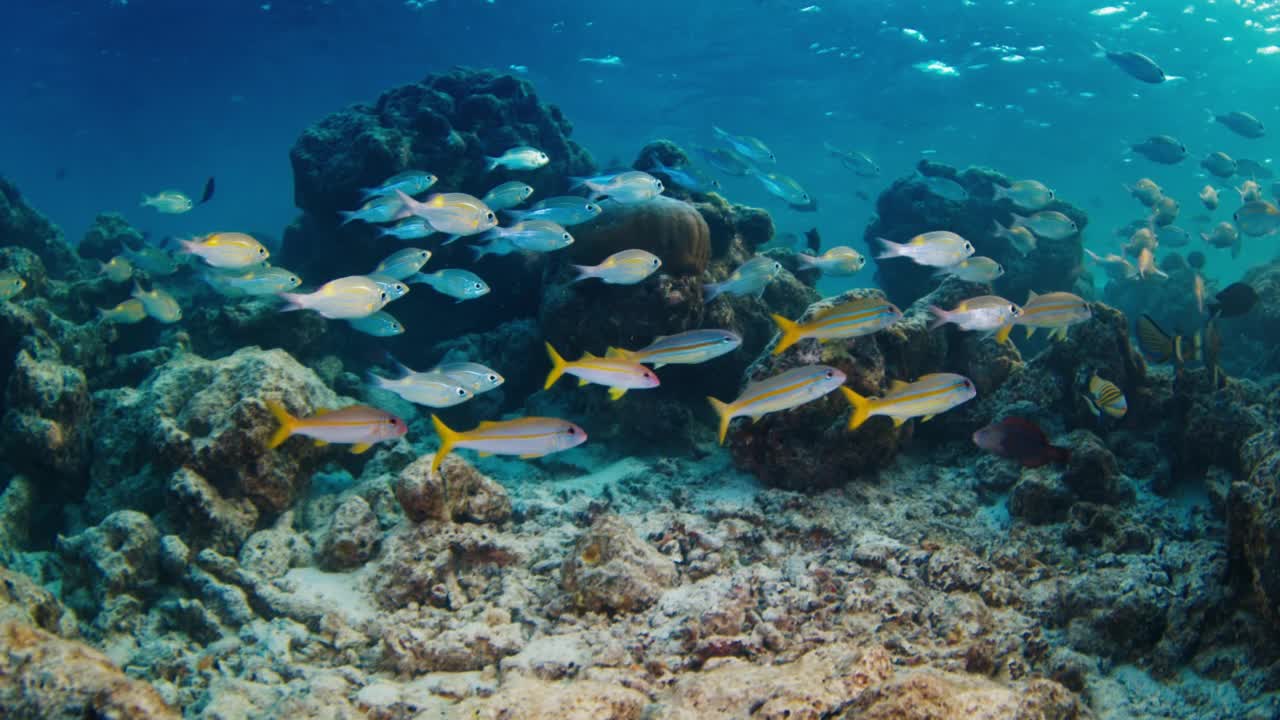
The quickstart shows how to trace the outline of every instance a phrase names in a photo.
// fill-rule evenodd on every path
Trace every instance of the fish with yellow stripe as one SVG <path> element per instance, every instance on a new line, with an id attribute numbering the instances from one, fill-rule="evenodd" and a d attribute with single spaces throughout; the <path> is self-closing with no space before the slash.
<path id="1" fill-rule="evenodd" d="M 1082 396 L 1093 415 L 1100 417 L 1103 413 L 1112 418 L 1123 418 L 1127 412 L 1127 401 L 1122 391 L 1113 383 L 1103 379 L 1095 373 L 1091 377 L 1088 384 L 1089 394 Z"/>
<path id="2" fill-rule="evenodd" d="M 651 364 L 657 369 L 669 364 L 700 364 L 734 351 L 742 344 L 742 338 L 732 331 L 715 329 L 702 329 L 688 331 L 669 336 L 660 336 L 647 346 L 638 350 L 627 350 L 610 347 L 606 353 L 606 358 L 622 359 L 636 363 Z"/>
<path id="3" fill-rule="evenodd" d="M 548 417 L 527 417 L 503 421 L 482 421 L 474 430 L 459 432 L 451 429 L 434 414 L 431 420 L 441 442 L 432 462 L 431 471 L 435 474 L 446 456 L 455 448 L 471 449 L 479 452 L 481 456 L 492 455 L 514 455 L 524 458 L 534 458 L 576 447 L 586 441 L 587 436 L 581 427 L 564 420 Z"/>
<path id="4" fill-rule="evenodd" d="M 361 405 L 356 405 L 330 411 L 322 409 L 307 418 L 294 417 L 279 401 L 269 400 L 266 405 L 280 425 L 268 443 L 268 448 L 276 448 L 294 435 L 301 435 L 313 438 L 318 446 L 332 443 L 352 445 L 351 452 L 355 454 L 363 453 L 376 443 L 397 438 L 407 433 L 407 424 L 400 418 L 377 408 Z"/>
<path id="5" fill-rule="evenodd" d="M 853 408 L 848 425 L 849 431 L 858 428 L 872 416 L 885 416 L 891 418 L 896 428 L 909 419 L 919 417 L 926 421 L 971 399 L 976 396 L 976 390 L 971 380 L 961 375 L 949 373 L 934 373 L 922 376 L 914 382 L 909 383 L 899 380 L 892 381 L 888 392 L 882 397 L 865 398 L 846 386 L 840 389 Z"/>
<path id="6" fill-rule="evenodd" d="M 645 389 L 657 387 L 659 382 L 657 375 L 640 363 L 620 358 L 599 357 L 587 352 L 577 361 L 568 362 L 558 353 L 550 343 L 545 343 L 546 349 L 552 364 L 552 368 L 544 385 L 544 389 L 550 389 L 565 373 L 579 377 L 579 386 L 591 383 L 607 386 L 610 399 L 616 400 L 623 396 L 629 389 Z"/>
<path id="7" fill-rule="evenodd" d="M 903 317 L 900 309 L 882 297 L 871 296 L 854 300 L 819 311 L 812 319 L 804 323 L 789 320 L 777 314 L 770 315 L 781 332 L 780 338 L 773 351 L 774 356 L 780 354 L 793 345 L 803 339 L 813 338 L 823 342 L 835 339 L 853 338 L 872 334 L 888 327 Z"/>
<path id="8" fill-rule="evenodd" d="M 824 396 L 843 385 L 847 376 L 837 368 L 821 365 L 810 365 L 789 370 L 764 380 L 748 384 L 741 394 L 734 401 L 726 403 L 713 397 L 707 397 L 709 402 L 719 417 L 718 440 L 723 445 L 730 423 L 734 418 L 745 416 L 758 420 L 766 414 L 793 408 Z"/>
<path id="9" fill-rule="evenodd" d="M 1092 316 L 1091 308 L 1086 300 L 1074 294 L 1065 292 L 1052 292 L 1040 295 L 1030 290 L 1027 302 L 1022 307 L 1022 312 L 998 331 L 996 338 L 999 343 L 1006 342 L 1014 325 L 1026 326 L 1026 338 L 1032 337 L 1038 328 L 1050 329 L 1050 338 L 1066 340 L 1069 326 L 1088 321 Z"/>

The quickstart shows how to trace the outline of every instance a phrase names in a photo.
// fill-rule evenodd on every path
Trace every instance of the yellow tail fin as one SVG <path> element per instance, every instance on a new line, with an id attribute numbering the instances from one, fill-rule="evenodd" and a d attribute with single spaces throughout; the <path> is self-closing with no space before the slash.
<path id="1" fill-rule="evenodd" d="M 771 314 L 772 319 L 778 327 L 781 333 L 781 337 L 778 342 L 773 351 L 774 356 L 780 354 L 797 342 L 801 339 L 800 328 L 798 323 L 789 320 L 777 314 Z"/>
<path id="2" fill-rule="evenodd" d="M 1007 342 L 1013 327 L 1013 323 L 1007 323 L 999 329 L 995 336 L 996 341 L 1000 344 L 1004 344 Z M 1028 326 L 1028 336 L 1030 336 L 1030 332 L 1032 328 Z"/>
<path id="3" fill-rule="evenodd" d="M 269 440 L 268 448 L 276 448 L 288 439 L 293 433 L 298 422 L 279 401 L 267 400 L 266 405 L 279 424 L 278 428 Z"/>
<path id="4" fill-rule="evenodd" d="M 548 375 L 543 389 L 550 389 L 555 383 L 564 373 L 567 367 L 567 363 L 552 346 L 548 341 L 545 345 L 547 352 L 552 364 L 552 368 Z"/>
<path id="5" fill-rule="evenodd" d="M 440 438 L 440 445 L 435 454 L 432 462 L 431 471 L 433 474 L 438 472 L 438 468 L 448 454 L 461 438 L 461 435 L 444 424 L 437 416 L 433 414 L 431 419 L 435 430 Z"/>
<path id="6" fill-rule="evenodd" d="M 849 430 L 854 430 L 864 423 L 869 418 L 872 407 L 871 401 L 855 392 L 846 386 L 841 386 L 840 390 L 852 406 L 852 411 L 848 427 Z"/>
<path id="7" fill-rule="evenodd" d="M 719 420 L 718 435 L 719 444 L 723 445 L 726 437 L 728 428 L 733 416 L 729 404 L 709 396 L 707 399 L 718 416 Z"/>

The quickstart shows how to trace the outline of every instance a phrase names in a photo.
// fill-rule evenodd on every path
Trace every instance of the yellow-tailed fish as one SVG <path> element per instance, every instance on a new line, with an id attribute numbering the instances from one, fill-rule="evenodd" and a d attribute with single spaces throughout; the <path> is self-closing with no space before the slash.
<path id="1" fill-rule="evenodd" d="M 866 258 L 852 248 L 845 246 L 838 246 L 830 249 L 818 256 L 813 256 L 801 253 L 796 256 L 802 269 L 814 268 L 831 275 L 842 276 L 855 274 L 865 266 Z"/>
<path id="2" fill-rule="evenodd" d="M 528 417 L 504 421 L 485 421 L 471 431 L 458 432 L 449 428 L 437 417 L 433 415 L 432 421 L 441 443 L 433 459 L 431 471 L 436 473 L 445 457 L 456 447 L 478 451 L 482 455 L 514 455 L 524 458 L 534 458 L 576 447 L 586 441 L 587 435 L 578 425 L 561 419 L 546 417 Z"/>
<path id="3" fill-rule="evenodd" d="M 837 368 L 821 365 L 810 365 L 789 370 L 761 381 L 749 383 L 740 395 L 732 402 L 726 403 L 713 397 L 707 399 L 719 417 L 718 437 L 720 444 L 724 443 L 730 423 L 736 417 L 751 417 L 755 421 L 769 413 L 790 409 L 827 395 L 845 382 L 847 376 Z"/>
<path id="4" fill-rule="evenodd" d="M 1019 306 L 1001 297 L 988 295 L 971 298 L 960 303 L 951 311 L 930 305 L 929 310 L 936 318 L 930 326 L 931 331 L 947 323 L 954 323 L 963 331 L 995 331 L 1020 316 L 1022 311 Z"/>
<path id="5" fill-rule="evenodd" d="M 1022 307 L 1022 312 L 1011 322 L 1002 327 L 995 338 L 1002 343 L 1006 341 L 1014 324 L 1026 327 L 1026 338 L 1032 337 L 1038 328 L 1051 329 L 1050 337 L 1065 341 L 1070 326 L 1084 322 L 1090 319 L 1092 315 L 1090 306 L 1083 298 L 1068 292 L 1053 292 L 1040 295 L 1031 290 L 1027 301 Z"/>
<path id="6" fill-rule="evenodd" d="M 264 263 L 270 256 L 269 251 L 257 240 L 248 234 L 236 232 L 210 234 L 201 238 L 179 241 L 183 252 L 199 257 L 210 266 L 223 269 L 240 269 Z"/>
<path id="7" fill-rule="evenodd" d="M 884 246 L 884 250 L 876 259 L 886 259 L 898 257 L 905 257 L 920 265 L 935 267 L 945 267 L 957 264 L 974 253 L 974 247 L 970 242 L 955 233 L 947 231 L 932 231 L 915 236 L 907 242 L 902 244 L 892 242 L 884 238 L 876 238 Z"/>
<path id="8" fill-rule="evenodd" d="M 382 309 L 390 300 L 390 295 L 376 281 L 365 276 L 350 276 L 330 281 L 312 293 L 278 293 L 288 304 L 281 311 L 312 310 L 329 319 L 349 319 L 366 317 Z"/>
<path id="9" fill-rule="evenodd" d="M 132 263 L 123 256 L 115 256 L 105 263 L 100 263 L 100 274 L 104 276 L 112 282 L 121 283 L 129 281 L 132 277 L 134 272 Z"/>
<path id="10" fill-rule="evenodd" d="M 362 405 L 355 405 L 332 411 L 320 410 L 310 417 L 300 418 L 291 415 L 279 401 L 267 400 L 267 406 L 280 425 L 267 444 L 269 448 L 276 448 L 294 435 L 301 435 L 315 439 L 317 446 L 331 443 L 352 445 L 351 452 L 355 454 L 363 453 L 376 443 L 397 438 L 407 433 L 407 426 L 403 420 L 396 416 L 379 409 Z"/>
<path id="11" fill-rule="evenodd" d="M 140 322 L 147 317 L 146 307 L 138 299 L 129 299 L 110 309 L 99 309 L 99 316 L 101 321 L 114 324 L 134 324 Z"/>
<path id="12" fill-rule="evenodd" d="M 620 358 L 599 357 L 587 352 L 578 360 L 571 362 L 565 361 L 550 343 L 546 343 L 546 349 L 553 366 L 544 385 L 544 389 L 549 389 L 565 373 L 579 377 L 579 386 L 591 383 L 602 385 L 609 388 L 608 394 L 611 399 L 616 400 L 624 395 L 629 389 L 649 389 L 660 385 L 657 375 L 642 364 Z"/>
<path id="13" fill-rule="evenodd" d="M 846 386 L 840 389 L 853 408 L 847 429 L 857 429 L 871 416 L 879 415 L 891 418 L 895 427 L 903 424 L 908 418 L 921 417 L 926 421 L 975 397 L 976 391 L 972 382 L 964 376 L 948 373 L 927 374 L 912 383 L 896 380 L 891 382 L 889 391 L 882 397 L 865 398 Z"/>
<path id="14" fill-rule="evenodd" d="M 631 351 L 614 348 L 609 348 L 605 357 L 627 360 L 636 363 L 651 364 L 657 369 L 669 364 L 699 364 L 724 355 L 738 348 L 742 342 L 741 337 L 731 331 L 714 329 L 688 331 L 669 336 L 660 336 L 647 346 L 638 350 Z"/>
<path id="15" fill-rule="evenodd" d="M 16 273 L 12 271 L 4 271 L 0 273 L 0 301 L 6 301 L 21 293 L 26 286 L 26 281 Z"/>
<path id="16" fill-rule="evenodd" d="M 884 297 L 872 296 L 857 299 L 819 311 L 807 322 L 792 321 L 776 314 L 771 315 L 781 334 L 780 338 L 773 351 L 774 355 L 780 354 L 800 340 L 810 338 L 824 342 L 829 340 L 851 338 L 869 335 L 884 329 L 902 318 L 902 312 Z"/>
<path id="17" fill-rule="evenodd" d="M 1112 382 L 1102 379 L 1095 373 L 1089 380 L 1089 394 L 1082 396 L 1095 416 L 1099 416 L 1104 413 L 1112 418 L 1122 418 L 1127 412 L 1127 401 L 1122 391 Z"/>
<path id="18" fill-rule="evenodd" d="M 132 297 L 140 301 L 146 310 L 147 315 L 163 323 L 170 324 L 179 321 L 182 317 L 181 307 L 173 297 L 165 291 L 155 287 L 150 291 L 145 291 L 135 282 Z"/>
<path id="19" fill-rule="evenodd" d="M 631 249 L 614 253 L 599 264 L 594 266 L 571 265 L 579 274 L 570 282 L 577 282 L 592 278 L 597 278 L 608 284 L 629 285 L 639 283 L 661 268 L 661 259 L 648 251 L 637 249 Z"/>

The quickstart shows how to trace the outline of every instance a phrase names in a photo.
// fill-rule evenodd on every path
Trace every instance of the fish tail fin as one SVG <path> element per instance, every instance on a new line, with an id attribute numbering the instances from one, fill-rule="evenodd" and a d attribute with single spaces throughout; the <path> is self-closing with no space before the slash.
<path id="1" fill-rule="evenodd" d="M 998 330 L 995 336 L 996 341 L 1000 344 L 1005 344 L 1008 340 L 1013 327 L 1013 323 L 1007 323 Z M 1032 329 L 1029 325 L 1027 330 L 1031 331 Z"/>
<path id="2" fill-rule="evenodd" d="M 1009 231 L 1008 228 L 1003 225 L 997 220 L 993 219 L 992 221 L 994 226 L 992 232 L 995 237 L 1003 237 L 1007 235 Z"/>
<path id="3" fill-rule="evenodd" d="M 781 334 L 780 338 L 772 353 L 774 355 L 780 354 L 793 345 L 801 339 L 800 328 L 799 324 L 783 317 L 777 314 L 771 314 L 772 319 L 778 327 Z"/>
<path id="4" fill-rule="evenodd" d="M 950 314 L 949 312 L 935 305 L 929 305 L 928 308 L 935 318 L 928 328 L 930 331 L 935 330 L 948 322 Z"/>
<path id="5" fill-rule="evenodd" d="M 350 223 L 357 219 L 358 211 L 338 211 L 342 219 L 341 225 L 345 225 Z"/>
<path id="6" fill-rule="evenodd" d="M 461 435 L 447 426 L 437 415 L 433 414 L 431 418 L 434 428 L 440 439 L 440 445 L 433 457 L 431 468 L 431 474 L 437 473 L 440 465 L 446 457 L 461 439 Z"/>
<path id="7" fill-rule="evenodd" d="M 590 178 L 589 177 L 575 176 L 570 176 L 568 179 L 570 183 L 569 188 L 570 189 L 578 188 L 586 185 Z"/>
<path id="8" fill-rule="evenodd" d="M 1231 257 L 1234 259 L 1239 257 L 1242 247 L 1242 233 L 1237 232 L 1236 236 L 1231 247 Z"/>
<path id="9" fill-rule="evenodd" d="M 402 204 L 404 209 L 408 214 L 402 216 L 407 217 L 410 215 L 418 215 L 417 210 L 424 207 L 424 203 L 418 201 L 405 193 L 401 189 L 396 189 L 396 196 Z M 401 215 L 398 213 L 396 219 L 401 219 Z"/>
<path id="10" fill-rule="evenodd" d="M 500 162 L 499 158 L 487 156 L 485 158 L 485 166 L 486 172 L 491 172 L 496 169 Z"/>
<path id="11" fill-rule="evenodd" d="M 570 284 L 576 283 L 585 280 L 594 276 L 592 270 L 592 266 L 572 265 L 571 266 L 577 274 L 570 282 Z"/>
<path id="12" fill-rule="evenodd" d="M 1105 58 L 1108 52 L 1105 47 L 1095 40 L 1092 42 L 1095 49 L 1092 57 L 1099 58 Z"/>
<path id="13" fill-rule="evenodd" d="M 870 415 L 871 408 L 871 401 L 867 398 L 862 396 L 847 386 L 841 386 L 840 390 L 852 407 L 852 411 L 848 425 L 848 430 L 854 430 L 866 422 Z"/>
<path id="14" fill-rule="evenodd" d="M 815 267 L 817 263 L 817 258 L 811 255 L 800 253 L 796 255 L 797 262 L 801 265 L 802 269 L 806 269 Z"/>
<path id="15" fill-rule="evenodd" d="M 285 306 L 281 308 L 280 312 L 291 312 L 306 309 L 305 299 L 306 295 L 295 293 L 279 293 L 278 296 L 286 302 Z"/>
<path id="16" fill-rule="evenodd" d="M 178 238 L 177 242 L 179 246 L 179 252 L 186 254 L 194 254 L 195 249 L 199 244 L 193 240 Z"/>
<path id="17" fill-rule="evenodd" d="M 723 283 L 712 283 L 703 285 L 704 303 L 709 303 L 723 292 Z"/>
<path id="18" fill-rule="evenodd" d="M 875 239 L 883 245 L 883 251 L 877 257 L 877 259 L 887 259 L 902 256 L 902 252 L 903 245 L 898 243 L 893 242 L 883 237 L 878 237 Z"/>
<path id="19" fill-rule="evenodd" d="M 277 400 L 268 400 L 266 404 L 279 426 L 268 442 L 268 448 L 276 448 L 288 439 L 294 433 L 298 420 L 288 412 L 286 408 Z"/>
<path id="20" fill-rule="evenodd" d="M 1009 189 L 1003 186 L 993 184 L 992 196 L 991 200 L 993 203 L 1005 199 L 1009 198 Z"/>
<path id="21" fill-rule="evenodd" d="M 550 389 L 555 383 L 564 373 L 567 368 L 567 364 L 563 357 L 559 354 L 549 342 L 545 342 L 545 347 L 552 364 L 552 367 L 544 384 L 544 389 Z"/>
<path id="22" fill-rule="evenodd" d="M 1017 214 L 1018 213 L 1012 213 L 1012 227 L 1027 227 L 1028 218 Z"/>
<path id="23" fill-rule="evenodd" d="M 717 415 L 718 419 L 718 441 L 720 445 L 724 444 L 728 429 L 733 416 L 729 404 L 721 401 L 714 397 L 708 396 L 707 400 Z"/>

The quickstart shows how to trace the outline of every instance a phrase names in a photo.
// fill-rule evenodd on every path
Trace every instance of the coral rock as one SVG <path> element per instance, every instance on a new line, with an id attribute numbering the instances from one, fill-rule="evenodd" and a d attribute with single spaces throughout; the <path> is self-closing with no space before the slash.
<path id="1" fill-rule="evenodd" d="M 6 244 L 25 248 L 38 254 L 52 277 L 60 279 L 74 279 L 81 274 L 81 262 L 65 240 L 61 231 L 40 213 L 28 206 L 15 185 L 0 176 L 0 236 Z"/>
<path id="2" fill-rule="evenodd" d="M 575 230 L 575 242 L 570 249 L 572 259 L 577 264 L 594 265 L 613 253 L 629 249 L 648 250 L 662 259 L 662 272 L 675 275 L 699 275 L 706 269 L 711 253 L 710 230 L 702 215 L 690 204 L 663 195 L 650 201 L 636 204 L 611 206 L 601 217 Z"/>
<path id="3" fill-rule="evenodd" d="M 501 484 L 485 476 L 456 454 L 446 457 L 437 473 L 431 474 L 430 467 L 435 455 L 427 455 L 418 459 L 402 470 L 396 480 L 395 494 L 409 519 L 417 524 L 426 520 L 483 523 L 502 523 L 511 516 L 511 503 L 505 489 Z"/>
<path id="4" fill-rule="evenodd" d="M 323 568 L 334 570 L 347 570 L 360 566 L 372 556 L 378 544 L 380 532 L 375 515 L 366 501 L 358 496 L 350 496 L 338 506 L 323 534 L 318 550 L 318 558 Z"/>
<path id="5" fill-rule="evenodd" d="M 628 524 L 617 516 L 603 515 L 578 540 L 561 566 L 562 586 L 580 609 L 593 612 L 624 613 L 640 610 L 653 604 L 663 591 L 676 583 L 678 574 L 671 560 L 640 539 Z"/>
<path id="6" fill-rule="evenodd" d="M 6 411 L 0 424 L 4 430 L 0 439 L 7 460 L 23 471 L 35 476 L 51 475 L 62 481 L 63 488 L 74 494 L 83 487 L 88 462 L 91 432 L 86 419 L 92 415 L 88 384 L 83 372 L 78 368 L 50 360 L 37 360 L 24 349 L 17 354 L 5 397 Z"/>
<path id="7" fill-rule="evenodd" d="M 101 718 L 113 720 L 176 720 L 181 716 L 169 707 L 150 685 L 128 677 L 104 655 L 78 642 L 61 639 L 47 632 L 22 624 L 11 622 L 0 624 L 0 707 L 5 709 L 7 717 L 16 719 L 55 718 Z"/>
<path id="8" fill-rule="evenodd" d="M 59 539 L 58 548 L 71 575 L 69 585 L 87 588 L 100 603 L 119 593 L 143 593 L 151 589 L 157 578 L 159 566 L 159 533 L 147 516 L 135 511 L 124 510 L 111 514 L 98 525 L 76 535 Z"/>
<path id="9" fill-rule="evenodd" d="M 121 214 L 113 212 L 100 213 L 75 249 L 82 258 L 104 262 L 121 253 L 123 244 L 135 250 L 145 243 L 144 235 L 134 228 Z"/>
<path id="10" fill-rule="evenodd" d="M 1280 552 L 1280 486 L 1276 483 L 1280 475 L 1280 430 L 1255 434 L 1246 443 L 1242 454 L 1248 470 L 1247 479 L 1238 480 L 1231 483 L 1227 506 L 1228 525 L 1233 572 L 1248 590 L 1253 603 L 1270 623 L 1272 628 L 1280 626 L 1280 566 L 1274 560 Z"/>

